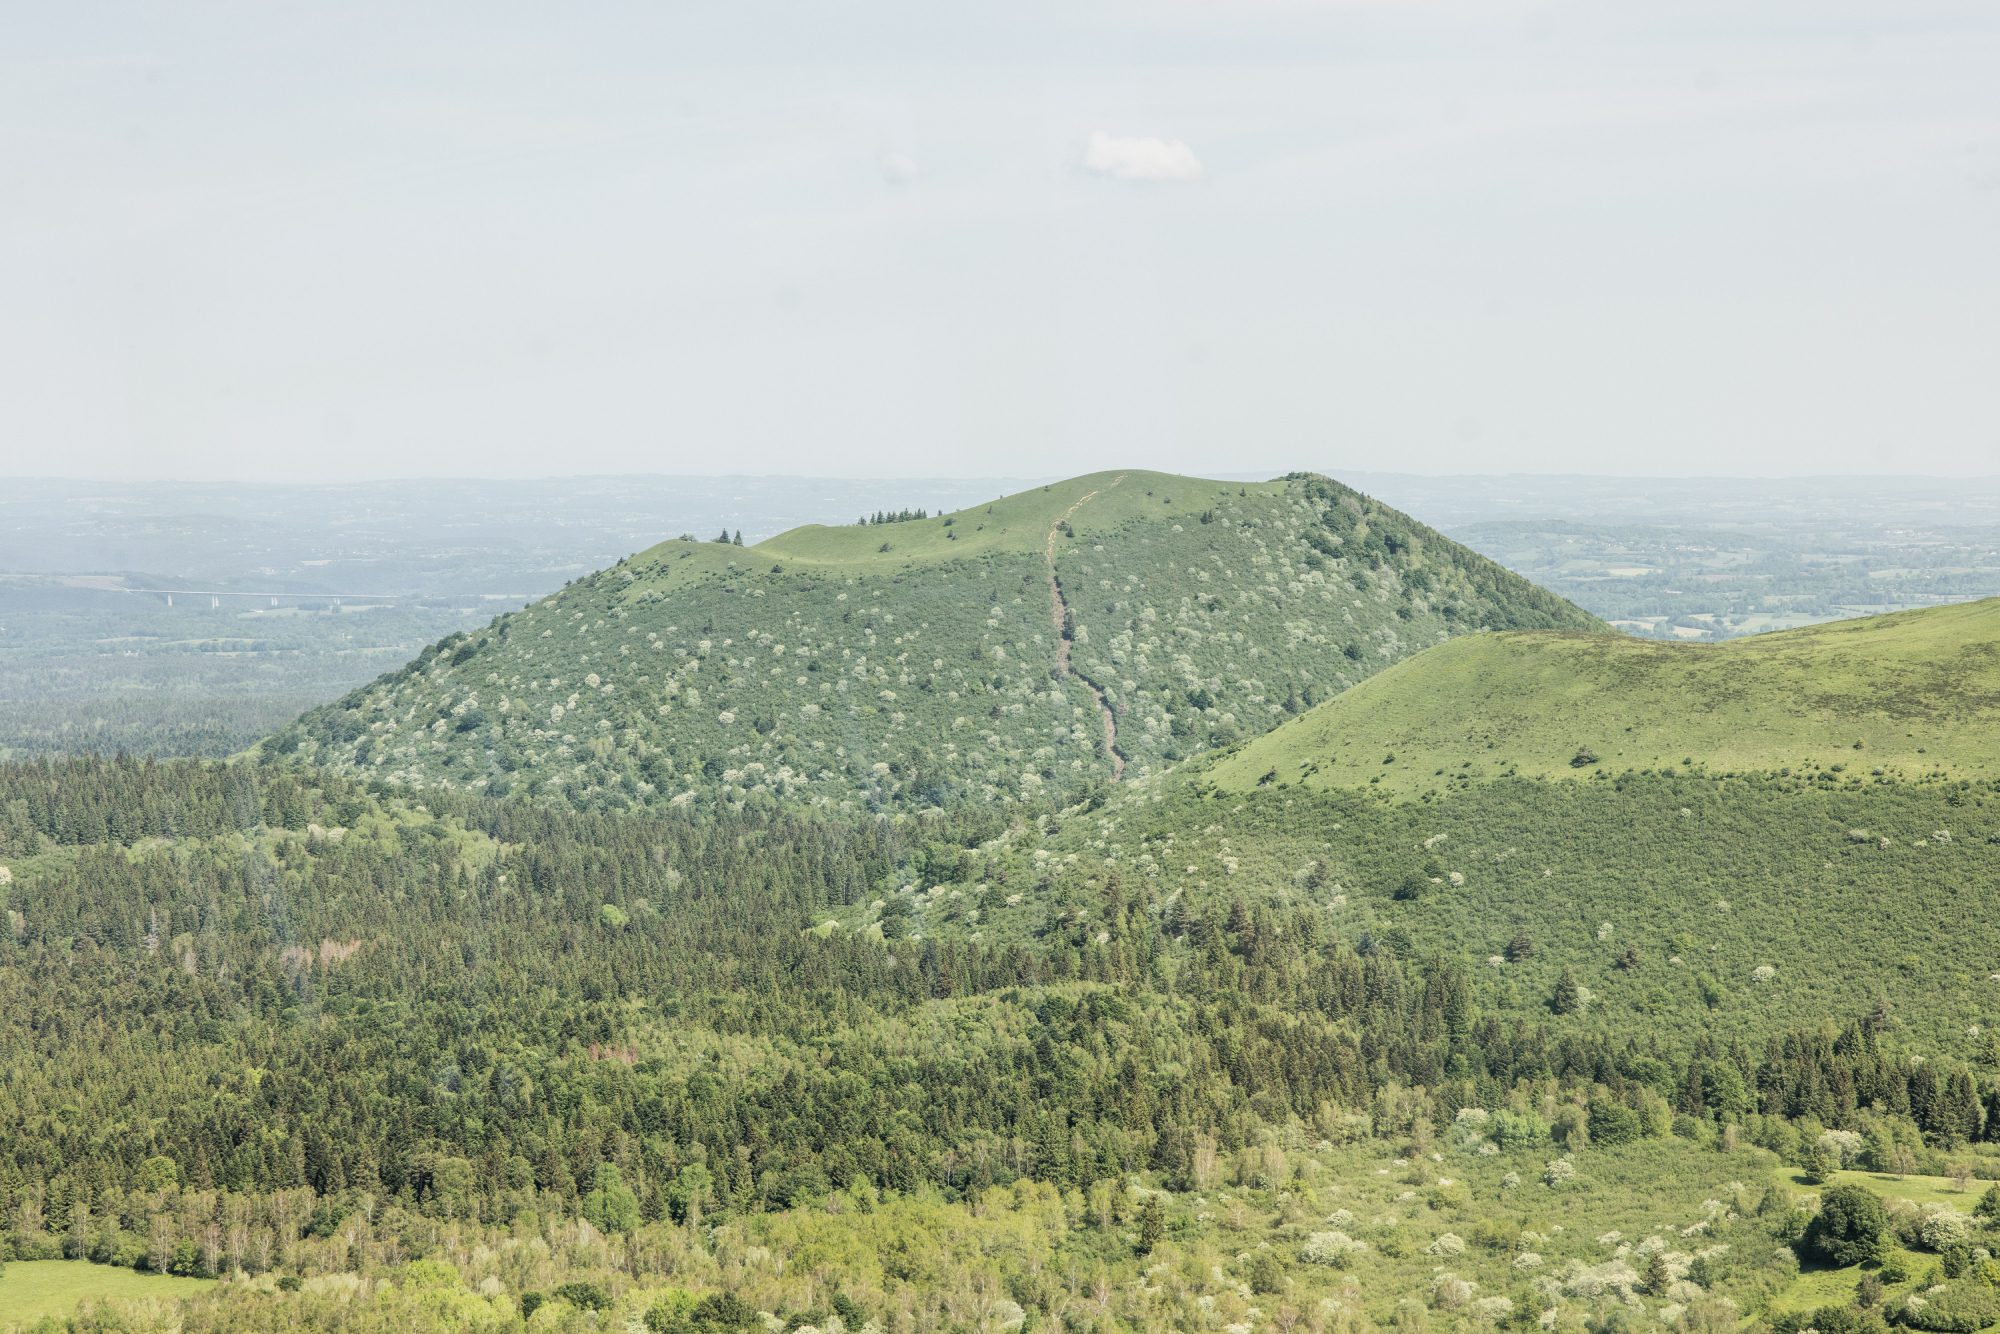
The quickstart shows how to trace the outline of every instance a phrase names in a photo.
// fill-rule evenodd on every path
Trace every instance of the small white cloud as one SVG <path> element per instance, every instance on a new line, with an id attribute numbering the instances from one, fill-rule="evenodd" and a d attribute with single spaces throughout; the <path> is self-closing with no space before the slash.
<path id="1" fill-rule="evenodd" d="M 885 153 L 877 161 L 884 182 L 893 185 L 904 185 L 912 183 L 917 180 L 920 174 L 920 169 L 912 159 L 904 155 L 895 153 Z"/>
<path id="2" fill-rule="evenodd" d="M 1198 179 L 1202 174 L 1202 165 L 1191 149 L 1182 142 L 1142 137 L 1118 138 L 1101 131 L 1094 131 L 1089 138 L 1084 159 L 1085 167 L 1119 180 L 1168 182 Z"/>

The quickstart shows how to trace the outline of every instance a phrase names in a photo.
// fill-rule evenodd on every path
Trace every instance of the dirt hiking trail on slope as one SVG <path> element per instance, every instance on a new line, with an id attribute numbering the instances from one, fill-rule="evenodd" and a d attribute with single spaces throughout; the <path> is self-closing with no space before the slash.
<path id="1" fill-rule="evenodd" d="M 1117 746 L 1115 713 L 1096 684 L 1071 668 L 1071 641 L 1067 632 L 1068 610 L 1055 570 L 1054 548 L 1059 532 L 1080 507 L 1101 492 L 1092 491 L 1070 506 L 1049 530 L 1045 544 L 1045 557 L 1052 600 L 1053 625 L 1056 633 L 1057 675 L 1075 675 L 1091 693 L 1100 711 L 1106 750 L 1113 762 L 1113 783 L 1121 780 L 1126 761 Z M 1121 475 L 1108 485 L 1113 488 L 1123 481 L 1125 475 Z"/>

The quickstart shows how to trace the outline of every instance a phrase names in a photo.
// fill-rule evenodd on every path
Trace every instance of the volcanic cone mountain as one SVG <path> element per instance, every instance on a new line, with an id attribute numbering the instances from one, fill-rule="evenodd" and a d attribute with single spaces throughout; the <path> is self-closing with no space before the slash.
<path id="1" fill-rule="evenodd" d="M 751 547 L 682 538 L 646 550 L 473 634 L 456 636 L 261 744 L 266 759 L 316 763 L 406 788 L 451 787 L 597 808 L 699 802 L 901 808 L 1046 797 L 1073 803 L 1108 784 L 1256 734 L 1428 646 L 1481 629 L 1602 629 L 1595 618 L 1394 510 L 1324 477 L 1304 473 L 1252 486 L 1135 470 L 1092 474 L 942 516 L 885 515 L 850 527 L 802 526 Z"/>

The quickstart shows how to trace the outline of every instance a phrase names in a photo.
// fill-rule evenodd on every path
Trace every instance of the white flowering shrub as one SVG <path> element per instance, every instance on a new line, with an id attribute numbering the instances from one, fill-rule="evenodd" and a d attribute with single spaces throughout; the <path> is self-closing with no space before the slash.
<path id="1" fill-rule="evenodd" d="M 1512 1263 L 1512 1267 L 1517 1270 L 1530 1270 L 1539 1269 L 1544 1262 L 1542 1257 L 1539 1253 L 1525 1251 L 1516 1255 Z"/>
<path id="2" fill-rule="evenodd" d="M 1760 983 L 1768 982 L 1774 979 L 1776 975 L 1776 969 L 1770 965 L 1760 965 L 1752 971 L 1751 977 L 1753 982 Z"/>
<path id="3" fill-rule="evenodd" d="M 1546 1163 L 1543 1180 L 1549 1187 L 1557 1187 L 1570 1181 L 1575 1177 L 1576 1171 L 1573 1163 L 1568 1158 L 1560 1158 Z"/>
<path id="4" fill-rule="evenodd" d="M 1366 1243 L 1356 1241 L 1340 1230 L 1311 1233 L 1301 1249 L 1301 1259 L 1304 1263 L 1323 1265 L 1338 1265 L 1349 1255 L 1365 1250 Z"/>
<path id="5" fill-rule="evenodd" d="M 1966 1215 L 1959 1213 L 1948 1205 L 1932 1204 L 1924 1206 L 1924 1216 L 1919 1225 L 1919 1235 L 1923 1245 L 1929 1250 L 1941 1252 L 1953 1246 L 1965 1244 L 1971 1235 L 1975 1220 Z"/>
<path id="6" fill-rule="evenodd" d="M 1466 1247 L 1464 1240 L 1456 1234 L 1447 1232 L 1435 1239 L 1426 1250 L 1426 1254 L 1434 1256 L 1455 1256 L 1463 1253 Z"/>
<path id="7" fill-rule="evenodd" d="M 1509 1172 L 1502 1180 L 1501 1187 L 1504 1191 L 1519 1188 L 1523 1182 L 1518 1172 Z"/>
<path id="8" fill-rule="evenodd" d="M 1460 1278 L 1453 1272 L 1445 1271 L 1436 1275 L 1432 1281 L 1431 1300 L 1434 1307 L 1441 1310 L 1458 1310 L 1469 1302 L 1478 1285 Z"/>

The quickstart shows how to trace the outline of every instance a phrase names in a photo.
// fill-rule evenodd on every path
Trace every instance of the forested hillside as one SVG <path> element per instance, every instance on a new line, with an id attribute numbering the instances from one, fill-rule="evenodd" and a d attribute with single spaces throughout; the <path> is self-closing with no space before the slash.
<path id="1" fill-rule="evenodd" d="M 709 801 L 856 810 L 1054 801 L 1258 734 L 1388 665 L 1459 633 L 1498 628 L 1603 628 L 1594 618 L 1404 516 L 1327 479 L 1302 474 L 1254 487 L 1137 471 L 1091 475 L 938 517 L 888 513 L 854 527 L 803 527 L 747 548 L 724 541 L 662 543 L 476 633 L 439 642 L 413 662 L 264 742 L 262 757 L 380 778 L 407 790 L 469 790 L 592 810 Z"/>
<path id="2" fill-rule="evenodd" d="M 0 769 L 8 928 L 0 937 L 0 1172 L 13 1252 L 241 1276 L 188 1308 L 185 1328 L 507 1326 L 573 1328 L 594 1305 L 662 1329 L 867 1325 L 917 1334 L 1028 1322 L 1066 1330 L 1535 1321 L 1576 1329 L 1631 1310 L 1713 1327 L 1827 1302 L 1793 1255 L 1814 1259 L 1797 1169 L 1999 1174 L 2000 1092 L 1979 960 L 1996 936 L 1971 885 L 1991 874 L 1975 825 L 1986 790 L 1892 785 L 1853 795 L 1685 777 L 1618 784 L 1492 784 L 1451 808 L 1271 788 L 1240 796 L 1177 780 L 1137 780 L 1100 809 L 1037 804 L 855 821 L 709 806 L 607 816 L 251 766 L 85 762 Z M 1874 1248 L 1918 1284 L 1968 1233 L 1932 1227 L 1916 1202 Z M 1812 831 L 1863 819 L 1897 840 L 1821 847 Z"/>

